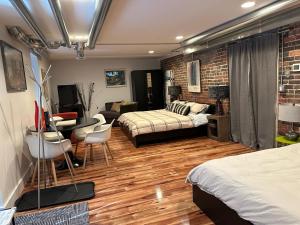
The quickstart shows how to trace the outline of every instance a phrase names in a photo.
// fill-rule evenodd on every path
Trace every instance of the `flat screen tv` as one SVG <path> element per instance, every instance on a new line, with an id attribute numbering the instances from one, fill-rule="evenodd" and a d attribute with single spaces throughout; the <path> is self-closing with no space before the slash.
<path id="1" fill-rule="evenodd" d="M 77 89 L 76 85 L 58 85 L 57 87 L 58 91 L 59 101 L 59 105 L 62 106 L 73 105 L 77 103 L 78 101 L 77 93 Z"/>

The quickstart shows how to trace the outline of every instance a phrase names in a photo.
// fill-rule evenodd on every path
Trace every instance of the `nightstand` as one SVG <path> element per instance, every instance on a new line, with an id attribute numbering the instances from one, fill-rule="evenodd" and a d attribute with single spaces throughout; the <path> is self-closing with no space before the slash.
<path id="1" fill-rule="evenodd" d="M 207 117 L 208 119 L 208 137 L 215 140 L 220 141 L 228 141 L 230 132 L 229 115 L 211 115 Z"/>
<path id="2" fill-rule="evenodd" d="M 275 141 L 281 145 L 289 145 L 293 144 L 300 143 L 300 136 L 297 141 L 291 141 L 287 139 L 283 136 L 277 136 L 275 140 L 277 140 Z"/>

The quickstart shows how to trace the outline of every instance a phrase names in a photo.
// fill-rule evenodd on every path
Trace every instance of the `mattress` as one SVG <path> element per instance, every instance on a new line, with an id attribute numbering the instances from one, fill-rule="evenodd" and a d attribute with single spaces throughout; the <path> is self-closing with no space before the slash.
<path id="1" fill-rule="evenodd" d="M 279 148 L 275 148 L 236 156 L 232 156 L 208 161 L 192 169 L 188 175 L 187 180 L 204 191 L 216 197 L 238 213 L 240 217 L 257 225 L 293 225 L 300 224 L 300 143 Z"/>
<path id="2" fill-rule="evenodd" d="M 191 128 L 197 126 L 207 123 L 207 114 L 203 114 L 203 116 L 186 116 L 171 112 L 163 109 L 164 110 L 158 110 L 135 112 L 131 112 L 122 114 L 119 118 L 118 121 L 128 128 L 131 133 L 133 137 L 140 134 L 145 134 L 149 133 L 160 132 L 179 129 Z"/>

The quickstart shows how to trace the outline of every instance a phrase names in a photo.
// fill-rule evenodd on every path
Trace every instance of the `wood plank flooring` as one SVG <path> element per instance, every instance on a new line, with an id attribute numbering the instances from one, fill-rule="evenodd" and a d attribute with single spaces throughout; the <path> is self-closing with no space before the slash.
<path id="1" fill-rule="evenodd" d="M 100 146 L 94 145 L 94 162 L 88 159 L 86 170 L 80 168 L 76 169 L 76 181 L 94 181 L 96 185 L 95 187 L 96 197 L 89 201 L 90 217 L 90 224 L 114 225 L 137 224 L 159 224 L 208 225 L 213 224 L 208 217 L 200 211 L 196 205 L 192 202 L 192 193 L 191 186 L 185 183 L 185 179 L 188 172 L 194 167 L 207 160 L 225 156 L 239 154 L 251 151 L 251 150 L 241 145 L 228 142 L 218 142 L 205 137 L 173 141 L 157 144 L 143 146 L 139 148 L 135 148 L 119 128 L 113 128 L 112 137 L 109 144 L 115 160 L 110 160 L 110 167 L 106 166 L 103 152 Z M 58 185 L 63 184 L 70 183 L 70 177 L 66 170 L 57 173 Z M 78 156 L 83 158 L 83 151 L 84 145 L 80 145 Z"/>

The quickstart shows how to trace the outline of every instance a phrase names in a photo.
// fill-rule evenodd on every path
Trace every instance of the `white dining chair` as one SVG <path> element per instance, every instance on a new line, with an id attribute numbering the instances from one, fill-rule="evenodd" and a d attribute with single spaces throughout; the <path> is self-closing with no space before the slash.
<path id="1" fill-rule="evenodd" d="M 104 114 L 96 114 L 92 117 L 98 119 L 99 121 L 98 123 L 94 125 L 94 130 L 99 130 L 101 129 L 101 125 L 106 124 L 106 121 L 104 116 L 102 115 Z"/>
<path id="2" fill-rule="evenodd" d="M 50 161 L 51 165 L 51 168 L 54 181 L 54 184 L 57 185 L 57 179 L 55 166 L 54 159 L 55 158 L 67 152 L 68 151 L 72 151 L 72 145 L 70 140 L 68 139 L 63 139 L 65 140 L 61 140 L 61 145 L 59 141 L 53 142 L 48 141 L 44 140 L 44 156 L 41 150 L 40 155 L 40 159 L 45 159 L 46 161 Z M 38 135 L 32 134 L 26 136 L 26 141 L 28 145 L 31 154 L 33 158 L 38 159 L 39 151 L 39 144 Z M 31 183 L 34 184 L 35 179 L 37 171 L 38 164 L 38 160 L 35 164 L 34 170 Z M 74 174 L 74 169 L 71 161 L 68 154 L 65 154 L 68 161 L 70 165 L 72 171 Z"/>
<path id="3" fill-rule="evenodd" d="M 106 123 L 106 121 L 103 115 L 101 114 L 96 114 L 92 117 L 99 120 L 97 124 L 89 126 L 77 129 L 74 130 L 74 134 L 77 142 L 76 143 L 75 152 L 75 156 L 76 156 L 79 143 L 83 141 L 84 141 L 85 137 L 86 137 L 87 133 L 90 133 L 96 130 L 100 130 L 102 125 Z M 93 151 L 90 152 L 91 158 L 93 161 Z"/>
<path id="4" fill-rule="evenodd" d="M 90 151 L 93 151 L 92 146 L 94 144 L 101 144 L 104 154 L 107 166 L 109 166 L 108 156 L 107 155 L 107 150 L 113 160 L 113 156 L 107 142 L 111 137 L 111 131 L 114 120 L 109 124 L 106 124 L 101 126 L 101 129 L 87 134 L 84 141 L 86 145 L 90 145 Z M 85 170 L 87 158 L 87 153 L 88 149 L 86 147 L 85 149 L 85 153 L 83 167 Z"/>

